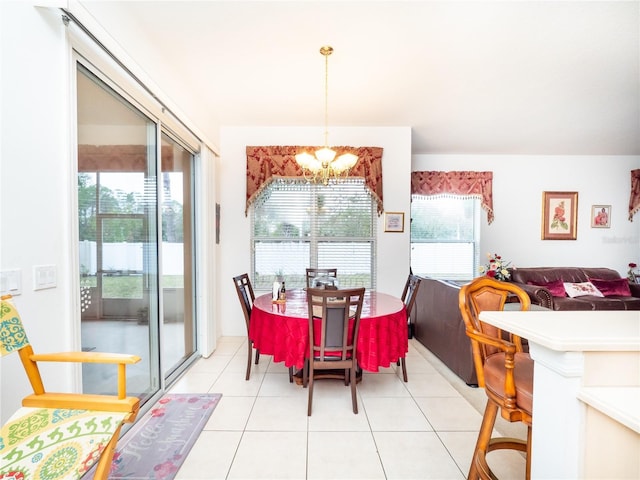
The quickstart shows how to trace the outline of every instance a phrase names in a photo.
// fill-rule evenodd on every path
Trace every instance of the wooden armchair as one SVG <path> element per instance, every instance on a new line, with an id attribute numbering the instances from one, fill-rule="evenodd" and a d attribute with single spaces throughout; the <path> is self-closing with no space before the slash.
<path id="1" fill-rule="evenodd" d="M 139 398 L 126 396 L 126 365 L 140 362 L 140 357 L 134 355 L 91 352 L 78 352 L 35 354 L 30 344 L 15 306 L 9 300 L 11 296 L 3 296 L 0 300 L 0 352 L 2 356 L 17 351 L 34 392 L 23 399 L 22 405 L 0 429 L 0 477 L 39 479 L 79 479 L 97 463 L 94 479 L 107 480 L 113 456 L 122 425 L 134 421 L 139 410 Z M 103 363 L 118 365 L 118 395 L 105 395 L 46 392 L 38 367 L 39 362 Z"/>
<path id="2" fill-rule="evenodd" d="M 496 311 L 503 310 L 508 297 L 515 296 L 519 302 L 521 310 L 529 310 L 530 298 L 520 287 L 507 282 L 497 281 L 488 277 L 480 277 L 470 283 L 463 286 L 459 293 L 459 306 L 466 329 L 466 333 L 472 344 L 473 357 L 479 386 L 484 388 L 488 398 L 468 476 L 469 480 L 496 478 L 487 464 L 486 455 L 493 450 L 502 449 L 513 449 L 526 452 L 526 478 L 530 480 L 531 452 L 531 435 L 533 392 L 533 361 L 528 353 L 523 352 L 521 338 L 480 321 L 478 316 L 481 311 Z M 510 422 L 522 422 L 527 425 L 527 441 L 511 438 L 491 438 L 498 410 L 504 419 Z"/>

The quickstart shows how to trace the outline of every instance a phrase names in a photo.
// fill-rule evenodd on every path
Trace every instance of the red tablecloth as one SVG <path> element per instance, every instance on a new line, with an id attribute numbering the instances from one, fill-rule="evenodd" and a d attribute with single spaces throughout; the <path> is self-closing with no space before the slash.
<path id="1" fill-rule="evenodd" d="M 256 298 L 252 310 L 250 323 L 249 336 L 261 353 L 273 356 L 274 362 L 284 362 L 287 367 L 293 366 L 300 369 L 309 355 L 309 338 L 306 294 L 304 290 L 287 291 L 287 304 L 273 304 L 269 293 Z M 397 297 L 374 291 L 366 291 L 363 303 L 357 349 L 357 359 L 361 368 L 368 371 L 377 372 L 380 367 L 388 367 L 408 351 L 408 339 L 406 309 L 402 301 Z"/>

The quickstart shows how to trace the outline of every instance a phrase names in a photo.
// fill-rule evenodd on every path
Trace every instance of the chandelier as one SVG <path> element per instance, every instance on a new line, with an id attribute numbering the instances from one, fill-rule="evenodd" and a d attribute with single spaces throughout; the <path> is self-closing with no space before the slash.
<path id="1" fill-rule="evenodd" d="M 296 162 L 302 169 L 304 177 L 307 181 L 327 185 L 331 178 L 347 177 L 351 168 L 355 165 L 358 159 L 356 155 L 349 153 L 343 154 L 336 158 L 336 151 L 329 148 L 328 143 L 328 58 L 333 52 L 332 46 L 324 46 L 320 48 L 320 52 L 325 58 L 325 116 L 324 147 L 316 151 L 314 156 L 306 152 L 295 155 Z"/>

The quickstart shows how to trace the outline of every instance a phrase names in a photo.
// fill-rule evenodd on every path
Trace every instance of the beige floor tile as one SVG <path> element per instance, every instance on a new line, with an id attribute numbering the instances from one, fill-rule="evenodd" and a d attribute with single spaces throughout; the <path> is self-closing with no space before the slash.
<path id="1" fill-rule="evenodd" d="M 404 431 L 408 432 L 415 431 L 432 431 L 433 429 L 425 416 L 412 397 L 365 397 L 362 402 L 364 406 L 370 425 L 372 431 Z"/>
<path id="2" fill-rule="evenodd" d="M 247 424 L 246 431 L 307 431 L 307 426 L 306 403 L 297 397 L 257 397 Z"/>
<path id="3" fill-rule="evenodd" d="M 468 401 L 461 397 L 414 397 L 417 404 L 424 413 L 431 424 L 436 431 L 469 431 L 478 432 L 482 421 L 482 416 L 470 405 Z"/>
<path id="4" fill-rule="evenodd" d="M 264 373 L 252 371 L 251 375 L 249 380 L 245 380 L 245 374 L 236 372 L 225 370 L 216 380 L 211 387 L 210 393 L 221 393 L 226 396 L 254 396 L 258 393 L 264 377 Z"/>
<path id="5" fill-rule="evenodd" d="M 219 373 L 227 367 L 233 356 L 229 355 L 213 355 L 208 358 L 201 358 L 189 369 L 189 373 Z"/>
<path id="6" fill-rule="evenodd" d="M 435 432 L 374 432 L 375 441 L 388 479 L 432 479 L 443 480 L 448 479 L 463 480 L 465 476 L 438 437 Z"/>
<path id="7" fill-rule="evenodd" d="M 417 397 L 422 397 L 426 396 L 433 397 L 454 397 L 460 395 L 443 376 L 439 374 L 423 374 L 414 373 L 406 384 L 406 387 L 412 396 Z"/>
<path id="8" fill-rule="evenodd" d="M 231 396 L 223 396 L 203 429 L 210 430 L 244 431 L 256 399 L 254 396 L 243 397 Z"/>
<path id="9" fill-rule="evenodd" d="M 242 431 L 232 432 L 219 432 L 203 431 L 194 445 L 185 461 L 177 473 L 176 480 L 202 480 L 225 479 L 232 464 L 239 443 L 242 435 Z"/>
<path id="10" fill-rule="evenodd" d="M 286 371 L 278 373 L 271 373 L 271 368 L 266 373 L 258 395 L 261 396 L 302 396 L 306 397 L 306 390 L 300 385 L 290 382 L 289 379 L 288 372 Z"/>
<path id="11" fill-rule="evenodd" d="M 254 432 L 246 431 L 242 438 L 234 461 L 227 478 L 233 480 L 266 479 L 270 480 L 279 479 L 305 479 L 306 472 L 307 432 Z"/>
<path id="12" fill-rule="evenodd" d="M 211 387 L 212 387 L 216 380 L 222 373 L 217 374 L 205 373 L 194 373 L 190 372 L 181 378 L 173 385 L 169 391 L 169 393 L 208 393 Z"/>
<path id="13" fill-rule="evenodd" d="M 363 376 L 362 382 L 358 384 L 358 390 L 363 397 L 372 396 L 397 397 L 406 397 L 410 396 L 405 383 L 396 374 L 374 373 L 365 373 Z"/>
<path id="14" fill-rule="evenodd" d="M 384 472 L 371 432 L 309 432 L 308 459 L 308 479 L 347 479 L 351 480 L 360 479 L 372 480 L 385 478 Z"/>

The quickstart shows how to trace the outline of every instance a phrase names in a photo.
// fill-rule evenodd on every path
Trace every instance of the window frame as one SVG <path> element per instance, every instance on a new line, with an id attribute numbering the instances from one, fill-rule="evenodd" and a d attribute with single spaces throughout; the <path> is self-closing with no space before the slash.
<path id="1" fill-rule="evenodd" d="M 475 195 L 454 195 L 450 194 L 438 195 L 427 195 L 411 194 L 411 221 L 410 244 L 410 264 L 414 274 L 421 275 L 436 279 L 452 281 L 468 281 L 476 277 L 480 263 L 480 248 L 481 218 L 482 212 L 481 199 Z M 414 221 L 416 213 L 414 209 L 416 203 L 423 201 L 434 201 L 444 199 L 464 201 L 469 200 L 473 202 L 472 235 L 474 239 L 428 238 L 414 238 L 415 226 Z M 471 245 L 472 253 L 473 256 L 472 261 L 471 270 L 465 273 L 472 276 L 469 278 L 462 278 L 463 274 L 450 277 L 431 272 L 419 271 L 415 269 L 416 263 L 414 260 L 414 244 L 436 244 L 447 245 L 460 244 Z"/>

